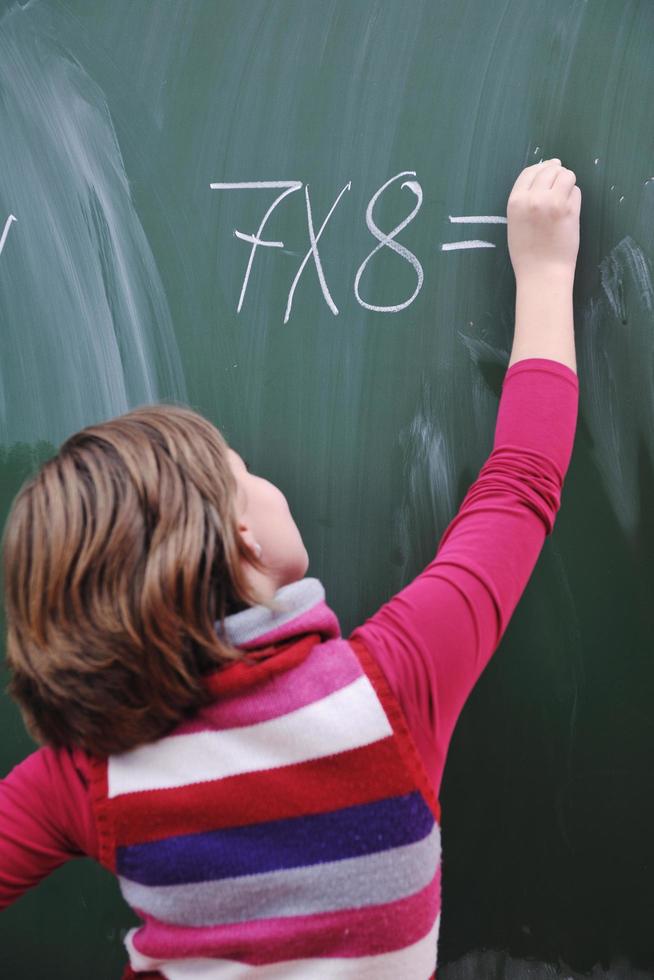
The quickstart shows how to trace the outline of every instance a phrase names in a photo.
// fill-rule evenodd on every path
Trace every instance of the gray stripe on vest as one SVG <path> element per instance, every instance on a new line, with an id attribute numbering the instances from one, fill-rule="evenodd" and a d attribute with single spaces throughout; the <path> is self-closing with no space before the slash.
<path id="1" fill-rule="evenodd" d="M 262 605 L 254 606 L 224 618 L 224 635 L 232 645 L 239 646 L 280 627 L 313 607 L 318 603 L 325 600 L 325 591 L 320 581 L 314 578 L 305 578 L 280 588 L 274 597 L 272 610 Z M 216 621 L 214 627 L 221 636 L 220 622 Z"/>
<path id="2" fill-rule="evenodd" d="M 431 832 L 420 841 L 374 854 L 297 868 L 206 882 L 164 886 L 147 886 L 119 877 L 122 895 L 131 906 L 164 922 L 188 926 L 206 926 L 283 916 L 301 915 L 388 903 L 404 898 L 421 890 L 431 882 L 439 866 L 441 853 L 439 826 L 435 824 Z"/>

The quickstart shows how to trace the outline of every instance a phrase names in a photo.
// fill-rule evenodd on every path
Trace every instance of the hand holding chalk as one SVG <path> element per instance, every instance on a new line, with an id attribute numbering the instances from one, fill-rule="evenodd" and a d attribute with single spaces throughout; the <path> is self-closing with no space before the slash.
<path id="1" fill-rule="evenodd" d="M 513 186 L 507 203 L 508 248 L 516 279 L 547 275 L 560 275 L 565 279 L 573 280 L 579 246 L 579 223 L 581 196 L 574 172 L 562 166 L 560 159 L 555 158 L 523 169 Z"/>
<path id="2" fill-rule="evenodd" d="M 557 158 L 524 169 L 515 182 L 507 203 L 508 247 L 516 279 L 516 313 L 514 337 L 509 365 L 526 358 L 547 358 L 557 360 L 576 372 L 573 307 L 573 284 L 579 244 L 579 223 L 581 192 L 577 186 L 575 173 L 561 166 L 561 160 Z"/>

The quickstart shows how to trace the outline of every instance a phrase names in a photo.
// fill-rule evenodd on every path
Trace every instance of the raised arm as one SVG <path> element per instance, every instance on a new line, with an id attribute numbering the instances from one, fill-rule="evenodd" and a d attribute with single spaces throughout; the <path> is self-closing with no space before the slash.
<path id="1" fill-rule="evenodd" d="M 513 187 L 507 209 L 510 253 L 517 279 L 514 344 L 500 402 L 492 452 L 440 542 L 436 556 L 424 571 L 352 635 L 374 655 L 399 699 L 428 770 L 438 791 L 452 730 L 465 701 L 498 644 L 533 569 L 546 535 L 552 530 L 571 453 L 577 416 L 578 398 L 572 312 L 572 289 L 578 244 L 580 196 L 573 173 L 562 168 L 557 160 L 524 169 Z"/>

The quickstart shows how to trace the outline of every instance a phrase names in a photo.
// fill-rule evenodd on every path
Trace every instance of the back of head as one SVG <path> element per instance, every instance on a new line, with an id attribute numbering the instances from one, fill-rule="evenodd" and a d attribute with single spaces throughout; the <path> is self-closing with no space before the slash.
<path id="1" fill-rule="evenodd" d="M 7 620 L 7 657 L 11 673 L 9 692 L 19 703 L 28 730 L 39 741 L 55 746 L 78 747 L 97 756 L 123 751 L 161 736 L 207 701 L 202 675 L 239 655 L 217 635 L 214 624 L 233 610 L 254 602 L 241 568 L 244 546 L 235 528 L 235 482 L 228 461 L 227 444 L 218 430 L 200 414 L 179 405 L 143 406 L 72 435 L 20 490 L 12 505 L 3 534 L 4 595 Z"/>

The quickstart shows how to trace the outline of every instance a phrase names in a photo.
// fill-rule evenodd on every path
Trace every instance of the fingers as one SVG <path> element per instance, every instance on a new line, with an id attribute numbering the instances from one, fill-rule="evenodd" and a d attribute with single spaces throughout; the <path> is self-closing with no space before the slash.
<path id="1" fill-rule="evenodd" d="M 550 165 L 562 163 L 559 158 L 554 159 L 538 163 L 525 168 L 519 175 L 515 182 L 513 189 L 517 191 L 526 190 L 530 188 L 537 174 Z"/>
<path id="2" fill-rule="evenodd" d="M 542 168 L 537 171 L 530 185 L 530 189 L 535 190 L 544 190 L 551 189 L 562 168 L 560 160 L 547 161 Z"/>
<path id="3" fill-rule="evenodd" d="M 580 210 L 582 195 L 581 190 L 577 184 L 573 187 L 568 199 L 573 205 L 576 209 Z"/>
<path id="4" fill-rule="evenodd" d="M 530 191 L 544 191 L 551 190 L 569 200 L 575 199 L 578 204 L 582 195 L 579 189 L 575 192 L 576 184 L 576 174 L 571 170 L 562 166 L 558 157 L 524 168 L 518 177 L 512 189 L 511 197 Z"/>
<path id="5" fill-rule="evenodd" d="M 569 197 L 573 189 L 576 185 L 576 174 L 572 171 L 566 168 L 561 168 L 556 175 L 553 182 L 552 187 L 566 196 Z"/>

